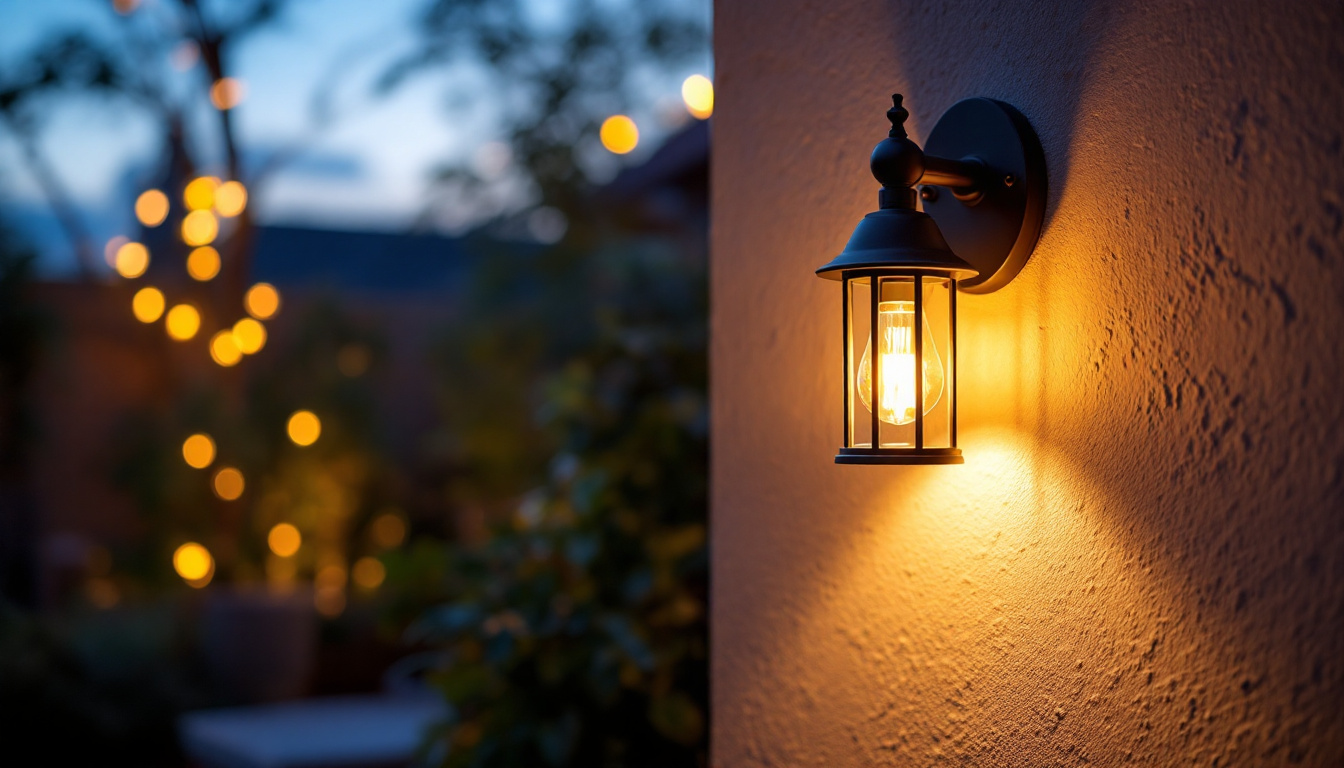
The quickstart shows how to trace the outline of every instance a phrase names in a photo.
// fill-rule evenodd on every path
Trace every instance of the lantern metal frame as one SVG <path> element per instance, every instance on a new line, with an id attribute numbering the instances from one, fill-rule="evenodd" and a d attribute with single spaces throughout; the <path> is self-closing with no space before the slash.
<path id="1" fill-rule="evenodd" d="M 844 352 L 844 440 L 835 460 L 837 464 L 959 464 L 965 462 L 957 442 L 957 292 L 989 293 L 1009 283 L 1025 264 L 1035 246 L 1043 222 L 1046 194 L 1046 170 L 1040 143 L 1027 120 L 1011 106 L 986 98 L 967 99 L 953 106 L 931 131 L 928 146 L 958 159 L 926 153 L 907 137 L 903 124 L 909 115 L 897 93 L 887 114 L 892 126 L 887 138 L 878 144 L 869 160 L 874 177 L 882 184 L 878 209 L 861 220 L 842 253 L 816 271 L 818 276 L 842 283 L 842 325 Z M 855 427 L 858 372 L 853 335 L 853 286 L 867 281 L 870 286 L 869 334 L 876 337 L 884 281 L 912 281 L 914 301 L 914 443 L 883 446 L 879 402 L 881 371 L 876 348 L 870 349 L 870 445 L 857 444 Z M 947 446 L 927 447 L 924 403 L 926 322 L 924 288 L 927 279 L 947 282 L 947 371 L 944 384 L 949 396 Z M 924 204 L 924 211 L 917 209 L 915 185 Z M 939 186 L 951 191 L 945 198 Z"/>

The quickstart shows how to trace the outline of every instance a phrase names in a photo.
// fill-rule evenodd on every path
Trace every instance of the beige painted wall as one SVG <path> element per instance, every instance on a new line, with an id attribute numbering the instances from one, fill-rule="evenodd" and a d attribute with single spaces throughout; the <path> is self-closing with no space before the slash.
<path id="1" fill-rule="evenodd" d="M 1210 0 L 1101 3 L 839 0 L 717 0 L 713 193 L 714 765 L 719 766 L 997 765 L 1344 765 L 1344 375 L 1344 7 L 1338 2 L 1225 2 Z M 857 220 L 877 203 L 866 156 L 885 131 L 890 92 L 904 92 L 916 141 L 955 100 L 981 94 L 1015 103 L 1040 131 L 1053 187 L 1043 237 L 1028 267 L 1006 290 L 960 301 L 963 467 L 838 467 L 831 462 L 841 436 L 839 287 L 811 273 L 841 248 Z"/>

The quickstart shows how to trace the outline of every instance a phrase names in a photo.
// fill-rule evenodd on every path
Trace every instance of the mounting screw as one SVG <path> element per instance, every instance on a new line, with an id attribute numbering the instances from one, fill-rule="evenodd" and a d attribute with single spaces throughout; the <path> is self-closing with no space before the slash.
<path id="1" fill-rule="evenodd" d="M 920 187 L 920 198 L 927 202 L 935 202 L 938 198 L 938 191 L 937 187 L 929 185 Z"/>
<path id="2" fill-rule="evenodd" d="M 1010 174 L 1005 176 L 1003 182 L 1006 187 L 1012 187 L 1016 183 L 1016 179 L 1014 175 Z"/>

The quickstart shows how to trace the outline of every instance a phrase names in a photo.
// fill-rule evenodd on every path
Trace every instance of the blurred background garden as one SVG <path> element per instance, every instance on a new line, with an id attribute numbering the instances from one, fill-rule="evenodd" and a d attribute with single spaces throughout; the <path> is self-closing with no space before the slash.
<path id="1" fill-rule="evenodd" d="M 705 766 L 708 708 L 706 602 L 708 158 L 713 97 L 709 0 L 20 0 L 0 5 L 0 762 L 6 765 L 198 765 Z"/>

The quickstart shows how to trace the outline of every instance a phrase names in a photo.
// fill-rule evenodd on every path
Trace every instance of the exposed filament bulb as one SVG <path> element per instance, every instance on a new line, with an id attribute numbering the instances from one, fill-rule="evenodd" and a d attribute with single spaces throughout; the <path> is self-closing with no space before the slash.
<path id="1" fill-rule="evenodd" d="M 877 328 L 879 371 L 878 416 L 880 420 L 895 425 L 904 425 L 915 421 L 916 400 L 914 303 L 910 301 L 885 301 L 879 303 Z M 941 398 L 944 386 L 943 362 L 934 344 L 926 314 L 922 319 L 923 335 L 923 413 L 928 414 Z M 872 412 L 872 358 L 873 338 L 870 334 L 859 365 L 857 386 L 859 397 L 865 408 Z"/>

